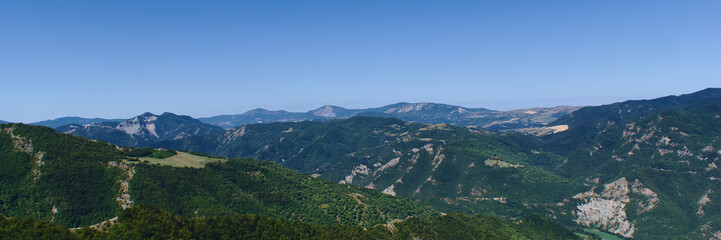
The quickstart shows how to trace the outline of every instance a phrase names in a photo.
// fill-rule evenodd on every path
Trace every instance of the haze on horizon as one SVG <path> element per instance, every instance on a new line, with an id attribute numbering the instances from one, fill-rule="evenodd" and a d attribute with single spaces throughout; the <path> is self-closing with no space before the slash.
<path id="1" fill-rule="evenodd" d="M 335 105 L 347 108 L 370 108 L 400 102 L 432 102 L 498 110 L 565 105 L 597 105 L 632 99 L 645 99 L 689 93 L 711 87 L 721 87 L 721 1 L 687 2 L 661 1 L 553 1 L 533 2 L 511 1 L 455 1 L 451 4 L 437 1 L 218 1 L 213 3 L 184 1 L 13 1 L 0 3 L 0 87 L 3 99 L 0 109 L 0 121 L 33 122 L 67 116 L 126 118 L 145 112 L 169 112 L 197 117 L 242 113 L 255 108 L 303 112 L 325 105 Z"/>

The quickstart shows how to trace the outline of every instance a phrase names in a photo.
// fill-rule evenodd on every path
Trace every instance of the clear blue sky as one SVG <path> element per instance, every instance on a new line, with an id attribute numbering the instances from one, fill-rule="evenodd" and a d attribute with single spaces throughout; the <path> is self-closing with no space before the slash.
<path id="1" fill-rule="evenodd" d="M 66 116 L 128 118 L 147 111 L 156 113 L 171 112 L 198 117 L 241 113 L 256 107 L 304 112 L 328 103 L 351 108 L 373 107 L 398 102 L 434 102 L 503 110 L 539 106 L 572 105 L 595 105 L 630 99 L 640 99 L 687 93 L 710 87 L 721 87 L 721 1 L 410 1 L 273 1 L 4 1 L 0 4 L 0 120 L 30 122 Z"/>

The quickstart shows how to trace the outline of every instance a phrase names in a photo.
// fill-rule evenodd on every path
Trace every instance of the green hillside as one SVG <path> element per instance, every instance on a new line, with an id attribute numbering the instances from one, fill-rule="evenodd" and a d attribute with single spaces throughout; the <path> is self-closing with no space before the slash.
<path id="1" fill-rule="evenodd" d="M 2 157 L 3 164 L 2 173 L 2 214 L 9 216 L 29 217 L 53 221 L 67 227 L 73 227 L 94 224 L 116 216 L 121 208 L 140 203 L 147 203 L 183 216 L 218 216 L 249 213 L 265 214 L 280 218 L 320 224 L 343 224 L 367 226 L 374 223 L 414 216 L 429 217 L 438 213 L 406 200 L 363 188 L 340 185 L 302 175 L 273 163 L 249 159 L 233 159 L 218 163 L 207 163 L 205 168 L 179 168 L 154 164 L 142 164 L 127 155 L 135 155 L 136 151 L 121 151 L 110 145 L 58 133 L 48 128 L 17 124 L 13 125 L 1 125 Z M 173 161 L 174 156 L 163 160 Z"/>
<path id="2" fill-rule="evenodd" d="M 177 149 L 184 149 L 229 157 L 250 157 L 272 161 L 299 172 L 337 182 L 377 189 L 389 194 L 401 196 L 432 206 L 444 212 L 463 212 L 469 214 L 490 214 L 513 218 L 525 216 L 529 211 L 546 215 L 544 208 L 530 208 L 529 204 L 540 206 L 554 205 L 562 199 L 582 190 L 580 183 L 571 181 L 547 170 L 562 162 L 563 158 L 559 155 L 536 151 L 524 144 L 532 145 L 537 139 L 527 136 L 511 133 L 503 135 L 471 128 L 466 128 L 443 124 L 430 124 L 410 123 L 395 119 L 371 117 L 354 117 L 346 120 L 335 120 L 327 122 L 306 122 L 257 124 L 240 127 L 219 135 L 195 136 L 171 142 L 163 142 L 159 146 Z M 487 164 L 494 159 L 499 164 Z M 507 169 L 501 166 L 518 166 Z"/>
<path id="3" fill-rule="evenodd" d="M 499 133 L 442 124 L 407 123 L 396 119 L 361 117 L 323 122 L 279 123 L 248 125 L 230 130 L 223 134 L 191 137 L 171 142 L 163 142 L 160 146 L 204 152 L 216 155 L 236 157 L 250 157 L 273 161 L 304 174 L 322 177 L 331 181 L 377 189 L 391 195 L 402 196 L 445 212 L 494 215 L 509 219 L 517 219 L 531 213 L 549 216 L 566 225 L 600 229 L 626 238 L 657 239 L 681 236 L 706 238 L 718 232 L 721 172 L 718 168 L 721 128 L 721 89 L 708 89 L 696 93 L 583 108 L 550 124 L 570 125 L 568 130 L 540 137 L 508 133 Z"/>
<path id="4" fill-rule="evenodd" d="M 110 167 L 109 163 L 120 161 L 121 155 L 115 147 L 103 142 L 97 142 L 58 133 L 49 128 L 31 126 L 20 124 L 0 124 L 0 213 L 7 216 L 19 216 L 52 221 L 64 227 L 73 227 L 94 224 L 117 215 L 121 209 L 116 200 L 120 195 L 120 182 L 127 177 L 122 168 Z"/>
<path id="5" fill-rule="evenodd" d="M 623 203 L 618 211 L 623 211 L 625 216 L 621 218 L 608 216 L 596 221 L 588 219 L 581 222 L 588 226 L 601 227 L 614 231 L 628 233 L 639 239 L 656 239 L 668 236 L 683 236 L 695 231 L 695 238 L 706 238 L 719 229 L 714 225 L 720 215 L 719 201 L 721 190 L 718 183 L 721 173 L 715 165 L 721 155 L 718 150 L 721 146 L 721 118 L 718 114 L 721 110 L 721 103 L 708 102 L 659 112 L 633 121 L 625 121 L 621 119 L 611 120 L 593 125 L 587 124 L 584 131 L 573 132 L 572 138 L 586 143 L 575 148 L 567 149 L 567 143 L 561 140 L 553 139 L 546 145 L 550 149 L 562 149 L 567 152 L 569 160 L 566 164 L 558 166 L 557 172 L 572 179 L 585 182 L 598 193 L 612 186 L 617 190 L 590 197 L 579 197 L 573 200 L 579 207 L 590 201 L 599 201 L 607 203 Z M 616 220 L 620 223 L 631 223 L 629 228 L 624 228 L 619 225 L 596 225 L 603 219 Z M 622 196 L 611 196 L 613 192 Z"/>
<path id="6" fill-rule="evenodd" d="M 344 225 L 321 226 L 298 222 L 276 219 L 254 214 L 206 218 L 190 218 L 177 216 L 152 207 L 143 206 L 131 208 L 122 212 L 117 225 L 106 231 L 87 229 L 69 231 L 49 222 L 22 218 L 0 218 L 0 236 L 16 239 L 37 239 L 41 238 L 64 239 L 231 239 L 376 239 L 482 239 L 486 240 L 579 239 L 571 232 L 546 218 L 535 216 L 528 217 L 517 223 L 508 223 L 497 218 L 478 216 L 472 217 L 460 214 L 451 214 L 424 220 L 414 218 L 404 221 L 377 225 L 367 228 Z"/>
<path id="7" fill-rule="evenodd" d="M 427 239 L 443 239 L 472 236 L 484 239 L 573 239 L 574 235 L 563 227 L 544 218 L 533 217 L 514 223 L 481 216 L 472 217 L 460 214 L 441 215 L 436 211 L 399 197 L 383 194 L 376 190 L 334 183 L 300 174 L 272 162 L 249 159 L 217 159 L 195 156 L 182 152 L 165 156 L 164 152 L 151 149 L 117 148 L 109 144 L 58 133 L 49 128 L 16 124 L 2 124 L 0 128 L 1 153 L 2 169 L 2 206 L 0 218 L 0 237 L 19 239 L 171 239 L 266 238 L 321 239 L 408 239 L 420 237 Z M 145 156 L 156 156 L 168 162 L 151 162 Z M 69 231 L 66 227 L 83 227 Z"/>
<path id="8" fill-rule="evenodd" d="M 172 213 L 188 217 L 207 217 L 240 214 L 261 214 L 278 218 L 317 224 L 339 224 L 369 226 L 376 223 L 415 216 L 426 217 L 437 215 L 435 211 L 418 205 L 409 201 L 364 188 L 336 184 L 302 175 L 273 163 L 251 159 L 230 159 L 223 163 L 209 163 L 203 168 L 181 168 L 143 164 L 135 165 L 136 174 L 130 183 L 130 192 L 135 202 L 148 204 L 159 207 Z"/>

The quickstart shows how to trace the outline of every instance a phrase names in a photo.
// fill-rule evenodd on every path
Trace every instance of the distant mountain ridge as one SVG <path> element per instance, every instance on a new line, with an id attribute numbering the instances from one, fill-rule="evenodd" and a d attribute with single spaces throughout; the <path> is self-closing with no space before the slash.
<path id="1" fill-rule="evenodd" d="M 106 122 L 119 122 L 125 119 L 115 119 L 93 118 L 71 117 L 62 117 L 59 118 L 32 123 L 29 125 L 35 125 L 44 126 L 48 127 L 55 128 L 66 125 L 73 124 L 88 124 Z"/>
<path id="2" fill-rule="evenodd" d="M 220 127 L 203 123 L 188 116 L 181 116 L 170 113 L 165 113 L 158 115 L 147 112 L 133 118 L 118 122 L 107 122 L 84 124 L 73 124 L 57 127 L 56 130 L 61 132 L 108 142 L 120 146 L 147 146 L 157 141 L 177 139 L 194 135 L 202 135 L 218 133 L 225 131 Z"/>
<path id="3" fill-rule="evenodd" d="M 505 111 L 498 111 L 481 108 L 468 108 L 452 105 L 433 103 L 409 103 L 403 102 L 375 108 L 359 109 L 348 109 L 332 105 L 328 105 L 306 112 L 289 112 L 281 110 L 273 111 L 259 108 L 251 110 L 242 114 L 232 115 L 223 115 L 205 118 L 199 118 L 200 121 L 214 125 L 220 126 L 227 129 L 253 123 L 288 122 L 323 119 L 343 119 L 355 116 L 371 116 L 397 118 L 406 121 L 434 124 L 445 123 L 461 126 L 472 126 L 485 128 L 493 130 L 504 130 L 537 127 L 542 127 L 550 122 L 581 107 L 562 106 L 549 108 L 536 108 Z"/>

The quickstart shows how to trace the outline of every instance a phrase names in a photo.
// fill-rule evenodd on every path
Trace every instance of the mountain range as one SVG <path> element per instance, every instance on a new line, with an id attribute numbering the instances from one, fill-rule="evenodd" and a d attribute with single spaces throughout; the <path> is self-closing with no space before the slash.
<path id="1" fill-rule="evenodd" d="M 548 215 L 566 224 L 597 228 L 625 237 L 643 239 L 658 239 L 667 236 L 691 236 L 702 239 L 721 233 L 719 227 L 721 190 L 716 182 L 721 176 L 715 162 L 720 158 L 721 89 L 707 89 L 695 93 L 648 100 L 638 100 L 581 108 L 546 125 L 557 130 L 536 136 L 509 132 L 500 133 L 472 127 L 460 127 L 444 124 L 424 124 L 384 118 L 361 117 L 325 122 L 312 122 L 253 124 L 231 129 L 224 133 L 158 142 L 158 146 L 189 150 L 230 157 L 251 157 L 273 161 L 302 173 L 321 177 L 333 181 L 381 190 L 385 193 L 406 197 L 444 211 L 459 211 L 467 213 L 490 213 L 514 218 L 530 212 Z"/>
<path id="2" fill-rule="evenodd" d="M 88 124 L 107 122 L 120 122 L 125 119 L 115 119 L 93 118 L 71 117 L 62 117 L 59 118 L 32 123 L 29 125 L 37 125 L 50 127 L 55 128 L 66 125 L 73 124 L 83 125 Z"/>
<path id="3" fill-rule="evenodd" d="M 384 194 L 374 190 L 334 183 L 300 174 L 274 163 L 252 159 L 213 158 L 196 153 L 117 147 L 107 143 L 59 133 L 49 128 L 19 124 L 0 124 L 0 189 L 0 237 L 15 239 L 193 239 L 244 238 L 302 239 L 409 239 L 421 237 L 425 239 L 447 239 L 452 238 L 479 239 L 579 239 L 572 232 L 543 216 L 529 216 L 518 222 L 507 222 L 497 218 L 456 214 L 443 215 L 437 211 L 406 199 Z"/>
<path id="4" fill-rule="evenodd" d="M 402 102 L 377 108 L 359 109 L 346 109 L 341 107 L 329 105 L 321 107 L 317 109 L 302 113 L 282 111 L 271 111 L 263 109 L 254 109 L 242 114 L 234 115 L 224 115 L 206 118 L 200 118 L 201 121 L 226 128 L 230 128 L 255 123 L 286 122 L 320 119 L 343 119 L 355 116 L 372 116 L 396 118 L 406 121 L 428 123 L 446 123 L 461 126 L 473 126 L 496 130 L 502 130 L 535 127 L 543 127 L 549 122 L 579 108 L 575 107 L 563 106 L 551 108 L 537 108 L 506 111 L 497 111 L 481 108 L 467 108 L 458 106 L 434 103 L 408 103 Z"/>
<path id="5" fill-rule="evenodd" d="M 262 159 L 291 175 L 300 173 L 298 179 L 319 179 L 342 184 L 365 196 L 382 192 L 387 196 L 408 199 L 418 207 L 429 206 L 427 219 L 438 217 L 437 211 L 492 215 L 506 220 L 520 221 L 530 214 L 546 216 L 566 226 L 599 229 L 625 238 L 644 239 L 709 239 L 721 235 L 721 174 L 716 163 L 721 156 L 721 89 L 710 88 L 694 93 L 647 100 L 634 100 L 598 106 L 527 110 L 503 112 L 427 103 L 390 105 L 380 110 L 360 111 L 328 106 L 306 113 L 257 110 L 219 120 L 213 124 L 232 126 L 234 121 L 266 121 L 226 129 L 188 117 L 166 113 L 159 116 L 147 113 L 127 121 L 60 126 L 55 130 L 123 146 L 137 146 L 184 150 L 196 155 Z M 177 162 L 142 175 L 153 176 L 135 184 L 143 193 L 136 198 L 180 217 L 193 217 L 188 208 L 217 217 L 231 212 L 244 214 L 257 212 L 265 216 L 291 221 L 313 217 L 313 224 L 327 224 L 329 219 L 311 210 L 301 218 L 270 206 L 277 202 L 285 203 L 282 188 L 262 187 L 276 193 L 268 195 L 257 188 L 249 195 L 260 198 L 249 202 L 243 206 L 265 206 L 249 212 L 237 210 L 223 200 L 235 192 L 248 192 L 246 184 L 239 188 L 231 186 L 248 181 L 234 178 L 239 172 L 265 172 L 235 165 L 239 160 L 220 159 L 199 170 L 179 170 L 191 162 L 188 153 L 178 152 Z M 140 163 L 135 170 L 168 163 L 143 156 L 164 156 L 172 155 L 158 150 L 129 148 L 133 154 L 123 151 L 111 155 Z M 374 220 L 362 212 L 352 221 L 340 217 L 340 223 L 365 226 Z M 29 167 L 24 170 L 25 181 L 33 181 L 37 168 Z M 44 155 L 30 150 L 26 161 L 36 161 Z M 54 215 L 38 210 L 37 218 L 45 219 Z M 187 189 L 172 189 L 180 183 L 191 186 Z M 13 143 L 16 149 L 27 149 L 26 144 Z M 217 176 L 210 180 L 190 176 Z M 462 122 L 481 118 L 470 125 Z M 210 190 L 207 186 L 227 186 Z M 494 113 L 501 117 L 489 120 Z M 15 139 L 12 129 L 9 139 Z M 23 205 L 26 211 L 33 205 Z M 379 211 L 394 212 L 393 208 Z M 270 200 L 267 204 L 253 204 Z"/>
<path id="6" fill-rule="evenodd" d="M 157 142 L 178 139 L 185 137 L 211 134 L 225 131 L 221 126 L 226 127 L 251 123 L 274 122 L 296 122 L 308 120 L 325 121 L 336 119 L 345 119 L 355 116 L 368 116 L 397 118 L 406 121 L 424 123 L 444 123 L 456 125 L 483 128 L 493 130 L 512 130 L 545 134 L 548 123 L 579 108 L 576 107 L 535 108 L 502 112 L 479 108 L 473 109 L 450 105 L 429 103 L 399 103 L 378 108 L 355 110 L 351 110 L 333 106 L 327 106 L 304 113 L 294 113 L 283 111 L 270 111 L 262 109 L 257 109 L 238 115 L 230 115 L 208 118 L 194 119 L 188 116 L 180 116 L 170 113 L 159 114 L 145 113 L 127 120 L 111 120 L 99 118 L 91 118 L 67 117 L 44 121 L 30 124 L 52 127 L 61 132 L 108 142 L 120 146 L 147 147 L 152 146 Z"/>
<path id="7" fill-rule="evenodd" d="M 56 130 L 66 133 L 86 137 L 92 139 L 104 141 L 121 146 L 147 146 L 159 141 L 177 139 L 194 135 L 204 135 L 223 132 L 225 130 L 220 127 L 207 124 L 201 122 L 188 116 L 181 116 L 170 113 L 164 113 L 160 115 L 156 115 L 151 113 L 144 113 L 136 117 L 118 122 L 105 122 L 85 124 L 73 124 L 57 127 Z"/>
<path id="8" fill-rule="evenodd" d="M 283 111 L 270 111 L 262 109 L 255 109 L 239 115 L 227 115 L 208 118 L 194 119 L 188 116 L 180 116 L 170 113 L 158 115 L 147 113 L 125 120 L 94 118 L 65 117 L 30 124 L 52 127 L 62 132 L 108 142 L 120 146 L 148 147 L 160 141 L 178 139 L 189 136 L 204 135 L 223 132 L 222 127 L 237 126 L 253 123 L 286 122 L 295 122 L 309 120 L 325 121 L 335 119 L 345 119 L 355 116 L 371 116 L 397 118 L 405 121 L 436 124 L 442 123 L 504 131 L 511 130 L 540 134 L 548 134 L 546 124 L 577 109 L 577 107 L 534 108 L 501 112 L 478 108 L 466 108 L 450 105 L 430 103 L 399 103 L 378 108 L 364 109 L 346 109 L 334 106 L 325 106 L 315 110 L 304 113 L 295 113 Z"/>
<path id="9" fill-rule="evenodd" d="M 471 126 L 493 130 L 511 130 L 543 127 L 560 117 L 576 110 L 581 107 L 563 106 L 548 108 L 534 108 L 505 111 L 498 111 L 481 108 L 472 108 L 436 103 L 406 103 L 402 102 L 375 108 L 359 109 L 346 109 L 341 107 L 329 105 L 306 112 L 289 112 L 281 110 L 273 111 L 259 108 L 235 115 L 223 115 L 197 119 L 202 122 L 228 129 L 248 124 L 280 122 L 292 122 L 310 120 L 346 119 L 355 116 L 372 116 L 397 118 L 405 121 L 427 123 L 446 123 L 461 126 Z M 78 117 L 63 117 L 55 119 L 31 123 L 29 124 L 56 128 L 70 124 L 81 125 L 109 122 L 121 122 L 125 119 L 84 118 Z"/>

